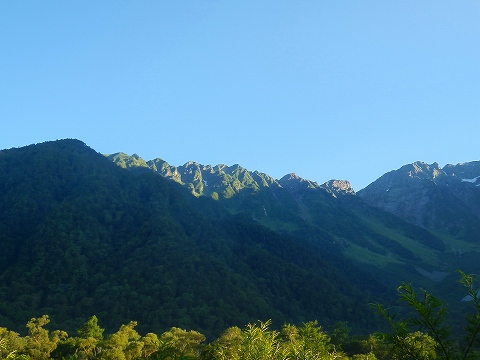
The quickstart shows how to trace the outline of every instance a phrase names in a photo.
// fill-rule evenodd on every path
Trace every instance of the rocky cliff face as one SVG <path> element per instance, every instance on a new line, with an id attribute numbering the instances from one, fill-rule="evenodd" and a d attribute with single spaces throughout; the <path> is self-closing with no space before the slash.
<path id="1" fill-rule="evenodd" d="M 461 200 L 476 216 L 480 218 L 480 161 L 476 161 L 474 162 L 465 163 L 454 165 L 448 165 L 443 168 L 443 170 L 450 182 L 448 184 L 452 192 L 454 192 L 457 198 Z"/>
<path id="2" fill-rule="evenodd" d="M 349 181 L 345 180 L 329 180 L 321 186 L 332 191 L 333 192 L 340 194 L 346 194 L 355 195 L 355 192 L 351 185 Z"/>
<path id="3" fill-rule="evenodd" d="M 161 158 L 145 161 L 135 154 L 130 156 L 122 152 L 106 156 L 120 166 L 126 168 L 149 168 L 165 177 L 188 187 L 195 196 L 210 196 L 214 194 L 224 198 L 229 198 L 240 191 L 247 189 L 254 191 L 269 187 L 273 189 L 284 188 L 292 192 L 297 192 L 306 189 L 322 189 L 333 195 L 354 195 L 355 192 L 347 180 L 331 180 L 321 185 L 316 182 L 302 178 L 293 172 L 277 180 L 266 174 L 258 171 L 250 171 L 237 164 L 230 166 L 222 164 L 214 165 L 204 165 L 191 161 L 177 167 L 169 164 Z"/>
<path id="4" fill-rule="evenodd" d="M 416 162 L 387 173 L 356 194 L 369 204 L 394 214 L 408 221 L 429 229 L 445 229 L 455 236 L 468 237 L 473 241 L 480 236 L 480 162 L 473 162 L 454 165 L 447 165 L 442 169 L 437 163 L 429 164 L 421 162 Z M 465 227 L 470 230 L 465 231 Z"/>

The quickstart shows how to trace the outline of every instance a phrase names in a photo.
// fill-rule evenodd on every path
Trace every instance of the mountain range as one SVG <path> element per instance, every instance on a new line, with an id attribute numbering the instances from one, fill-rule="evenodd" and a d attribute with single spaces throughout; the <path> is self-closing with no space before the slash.
<path id="1" fill-rule="evenodd" d="M 204 165 L 192 162 L 176 167 L 159 158 L 147 161 L 135 154 L 99 154 L 79 140 L 67 139 L 0 151 L 0 324 L 13 329 L 32 317 L 47 314 L 64 328 L 74 328 L 96 313 L 108 331 L 130 320 L 138 320 L 139 326 L 160 331 L 175 326 L 196 329 L 212 337 L 229 326 L 270 318 L 278 325 L 318 319 L 322 325 L 331 326 L 338 321 L 346 321 L 359 332 L 378 328 L 379 324 L 368 304 L 377 301 L 394 304 L 396 288 L 401 281 L 410 281 L 417 285 L 446 295 L 448 301 L 457 302 L 455 270 L 479 273 L 480 195 L 480 165 L 476 162 L 441 167 L 418 162 L 388 173 L 357 193 L 346 180 L 332 180 L 322 184 L 289 174 L 278 180 L 258 171 L 251 172 L 239 165 Z"/>
<path id="2" fill-rule="evenodd" d="M 461 239 L 474 243 L 480 241 L 480 161 L 452 165 L 447 165 L 442 168 L 436 163 L 430 165 L 422 162 L 417 162 L 404 166 L 397 170 L 387 173 L 358 193 L 361 198 L 368 204 L 382 209 L 398 216 L 412 223 L 437 232 L 444 232 L 456 238 Z"/>

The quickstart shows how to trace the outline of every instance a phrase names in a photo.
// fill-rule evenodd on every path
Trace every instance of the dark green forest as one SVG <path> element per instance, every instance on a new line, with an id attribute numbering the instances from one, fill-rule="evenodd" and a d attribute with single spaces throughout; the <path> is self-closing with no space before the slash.
<path id="1" fill-rule="evenodd" d="M 285 323 L 278 329 L 271 329 L 271 320 L 247 324 L 242 329 L 236 326 L 225 329 L 220 336 L 212 341 L 206 341 L 206 337 L 198 331 L 173 327 L 160 334 L 149 332 L 142 336 L 136 329 L 138 324 L 135 320 L 121 325 L 117 331 L 105 336 L 104 329 L 100 327 L 98 318 L 93 316 L 77 329 L 73 336 L 62 330 L 51 331 L 46 328 L 51 321 L 47 315 L 30 319 L 26 325 L 28 333 L 24 336 L 0 326 L 0 359 L 42 359 L 173 359 L 223 360 L 230 359 L 272 359 L 285 360 L 290 359 L 307 360 L 334 359 L 373 360 L 380 359 L 389 360 L 400 359 L 421 360 L 442 359 L 480 359 L 480 298 L 475 276 L 461 273 L 460 283 L 466 288 L 472 305 L 465 315 L 463 337 L 453 332 L 446 322 L 447 309 L 441 300 L 425 290 L 417 291 L 408 283 L 404 283 L 397 289 L 400 303 L 411 310 L 410 318 L 397 320 L 397 314 L 379 304 L 372 304 L 391 326 L 390 332 L 377 332 L 367 335 L 351 335 L 348 323 L 339 321 L 329 333 L 316 320 L 297 325 Z"/>
<path id="2" fill-rule="evenodd" d="M 230 327 L 224 330 L 219 337 L 207 343 L 205 336 L 194 329 L 189 331 L 174 327 L 158 335 L 150 332 L 142 335 L 137 331 L 137 321 L 131 321 L 120 326 L 116 332 L 105 336 L 96 316 L 91 316 L 72 336 L 61 330 L 48 330 L 50 319 L 45 315 L 39 318 L 32 318 L 27 324 L 28 333 L 24 336 L 0 326 L 0 359 L 109 359 L 113 360 L 134 359 L 249 359 L 255 360 L 264 359 L 391 359 L 399 352 L 394 349 L 393 345 L 382 341 L 378 335 L 351 337 L 346 323 L 338 323 L 331 333 L 326 332 L 316 321 L 307 322 L 301 325 L 284 324 L 279 330 L 272 329 L 270 320 L 247 324 L 244 328 Z M 423 353 L 434 352 L 429 336 L 425 334 L 424 342 L 429 348 Z"/>
<path id="3" fill-rule="evenodd" d="M 417 284 L 450 294 L 456 280 L 432 285 L 415 270 L 415 266 L 425 266 L 425 255 L 440 263 L 447 255 L 444 243 L 437 235 L 366 205 L 355 196 L 340 196 L 315 186 L 301 184 L 293 192 L 285 187 L 258 186 L 237 166 L 235 176 L 220 179 L 228 196 L 199 196 L 191 193 L 195 187 L 173 181 L 144 166 L 123 168 L 78 140 L 67 139 L 0 151 L 0 358 L 46 359 L 50 358 L 161 359 L 199 358 L 206 359 L 295 359 L 352 358 L 357 359 L 402 358 L 394 339 L 375 335 L 377 331 L 388 331 L 389 324 L 378 313 L 388 316 L 370 305 L 377 302 L 404 315 L 396 304 L 395 287 L 403 280 L 415 280 Z M 394 331 L 413 344 L 425 343 L 429 351 L 442 342 L 427 330 L 415 341 L 415 328 L 401 333 L 393 326 Z M 467 267 L 476 260 L 465 255 L 461 260 Z M 463 315 L 465 303 L 451 308 Z M 449 322 L 456 329 L 464 317 Z M 259 175 L 257 179 L 268 185 L 270 180 Z"/>
<path id="4" fill-rule="evenodd" d="M 377 325 L 367 304 L 376 298 L 370 290 L 376 282 L 358 271 L 350 277 L 331 263 L 318 244 L 275 232 L 240 214 L 232 215 L 212 200 L 192 198 L 182 187 L 148 171 L 133 173 L 120 168 L 78 140 L 61 140 L 0 152 L 0 230 L 2 251 L 0 255 L 0 324 L 16 331 L 22 331 L 19 325 L 40 314 L 50 314 L 53 327 L 60 323 L 66 331 L 78 328 L 93 312 L 99 317 L 108 331 L 113 331 L 118 324 L 137 319 L 139 331 L 164 331 L 173 326 L 196 329 L 211 338 L 230 326 L 238 326 L 264 318 L 266 313 L 276 325 L 285 322 L 299 323 L 319 318 L 326 327 L 338 321 L 350 321 L 358 331 L 368 331 Z M 345 261 L 345 269 L 352 266 Z"/>

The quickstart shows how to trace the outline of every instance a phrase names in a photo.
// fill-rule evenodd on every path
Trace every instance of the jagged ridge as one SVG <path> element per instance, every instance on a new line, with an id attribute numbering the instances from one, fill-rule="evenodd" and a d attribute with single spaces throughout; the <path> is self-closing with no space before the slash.
<path id="1" fill-rule="evenodd" d="M 135 154 L 131 156 L 121 152 L 105 156 L 118 165 L 125 168 L 143 167 L 148 168 L 160 174 L 165 177 L 184 185 L 188 186 L 193 194 L 197 196 L 219 196 L 225 198 L 230 198 L 241 190 L 248 189 L 256 191 L 266 187 L 275 188 L 281 187 L 298 189 L 302 188 L 323 189 L 332 194 L 356 194 L 347 180 L 331 180 L 321 185 L 316 182 L 304 179 L 294 173 L 288 174 L 278 180 L 264 173 L 257 171 L 249 171 L 238 164 L 230 166 L 219 164 L 215 166 L 209 165 L 203 165 L 192 161 L 188 162 L 183 165 L 178 167 L 171 165 L 161 158 L 157 158 L 153 160 L 146 161 Z"/>
<path id="2" fill-rule="evenodd" d="M 445 231 L 451 235 L 472 242 L 477 242 L 480 232 L 480 161 L 453 165 L 447 165 L 442 168 L 436 163 L 428 164 L 419 161 L 402 167 L 384 175 L 362 190 L 358 192 L 358 196 L 371 205 L 382 209 L 398 216 L 410 222 L 429 229 Z"/>

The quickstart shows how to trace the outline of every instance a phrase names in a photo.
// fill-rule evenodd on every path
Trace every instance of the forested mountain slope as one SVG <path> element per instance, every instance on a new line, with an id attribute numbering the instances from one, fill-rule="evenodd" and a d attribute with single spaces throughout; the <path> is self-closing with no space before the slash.
<path id="1" fill-rule="evenodd" d="M 22 332 L 16 326 L 44 314 L 50 315 L 53 327 L 60 323 L 63 330 L 76 329 L 94 314 L 100 318 L 109 333 L 119 324 L 134 320 L 150 331 L 161 332 L 173 326 L 198 330 L 210 337 L 231 326 L 243 326 L 248 322 L 269 318 L 279 326 L 286 322 L 298 323 L 316 319 L 324 326 L 347 320 L 355 330 L 377 330 L 377 321 L 368 305 L 372 301 L 395 302 L 394 290 L 401 281 L 410 281 L 420 286 L 449 294 L 457 279 L 456 269 L 475 272 L 479 252 L 471 243 L 447 233 L 432 232 L 368 204 L 353 191 L 347 181 L 333 180 L 320 185 L 292 174 L 276 180 L 261 172 L 251 172 L 239 166 L 206 166 L 191 162 L 177 168 L 160 159 L 145 161 L 137 155 L 115 154 L 104 157 L 78 140 L 62 140 L 0 151 L 0 324 Z"/>
<path id="2" fill-rule="evenodd" d="M 209 336 L 234 325 L 242 326 L 248 322 L 270 318 L 279 326 L 287 321 L 296 323 L 316 319 L 327 326 L 341 320 L 348 321 L 358 329 L 371 328 L 375 321 L 368 306 L 375 280 L 367 276 L 350 276 L 330 262 L 329 255 L 318 242 L 305 240 L 294 233 L 289 234 L 276 232 L 241 214 L 234 216 L 213 200 L 193 197 L 180 186 L 150 171 L 130 172 L 122 169 L 78 140 L 62 140 L 0 151 L 0 321 L 3 326 L 20 331 L 16 326 L 43 314 L 50 315 L 53 327 L 60 323 L 65 330 L 77 328 L 95 313 L 108 330 L 134 319 L 150 331 L 161 332 L 173 326 L 196 329 Z M 357 282 L 361 277 L 367 286 Z M 345 270 L 352 267 L 345 261 Z"/>
<path id="3" fill-rule="evenodd" d="M 121 167 L 137 172 L 149 169 L 181 185 L 197 198 L 212 198 L 232 214 L 240 214 L 281 234 L 287 234 L 315 244 L 321 248 L 321 252 L 339 269 L 351 277 L 360 273 L 359 277 L 373 278 L 378 285 L 372 285 L 377 293 L 393 288 L 403 280 L 413 281 L 425 287 L 432 287 L 437 282 L 442 281 L 461 266 L 466 257 L 459 258 L 456 249 L 449 246 L 448 238 L 441 238 L 427 230 L 369 205 L 355 194 L 347 180 L 331 180 L 321 185 L 293 174 L 289 174 L 278 180 L 258 171 L 251 172 L 239 165 L 228 166 L 221 164 L 213 166 L 189 162 L 182 166 L 176 167 L 159 158 L 147 162 L 136 154 L 129 156 L 122 152 L 106 156 Z M 358 280 L 367 290 L 372 282 Z"/>

